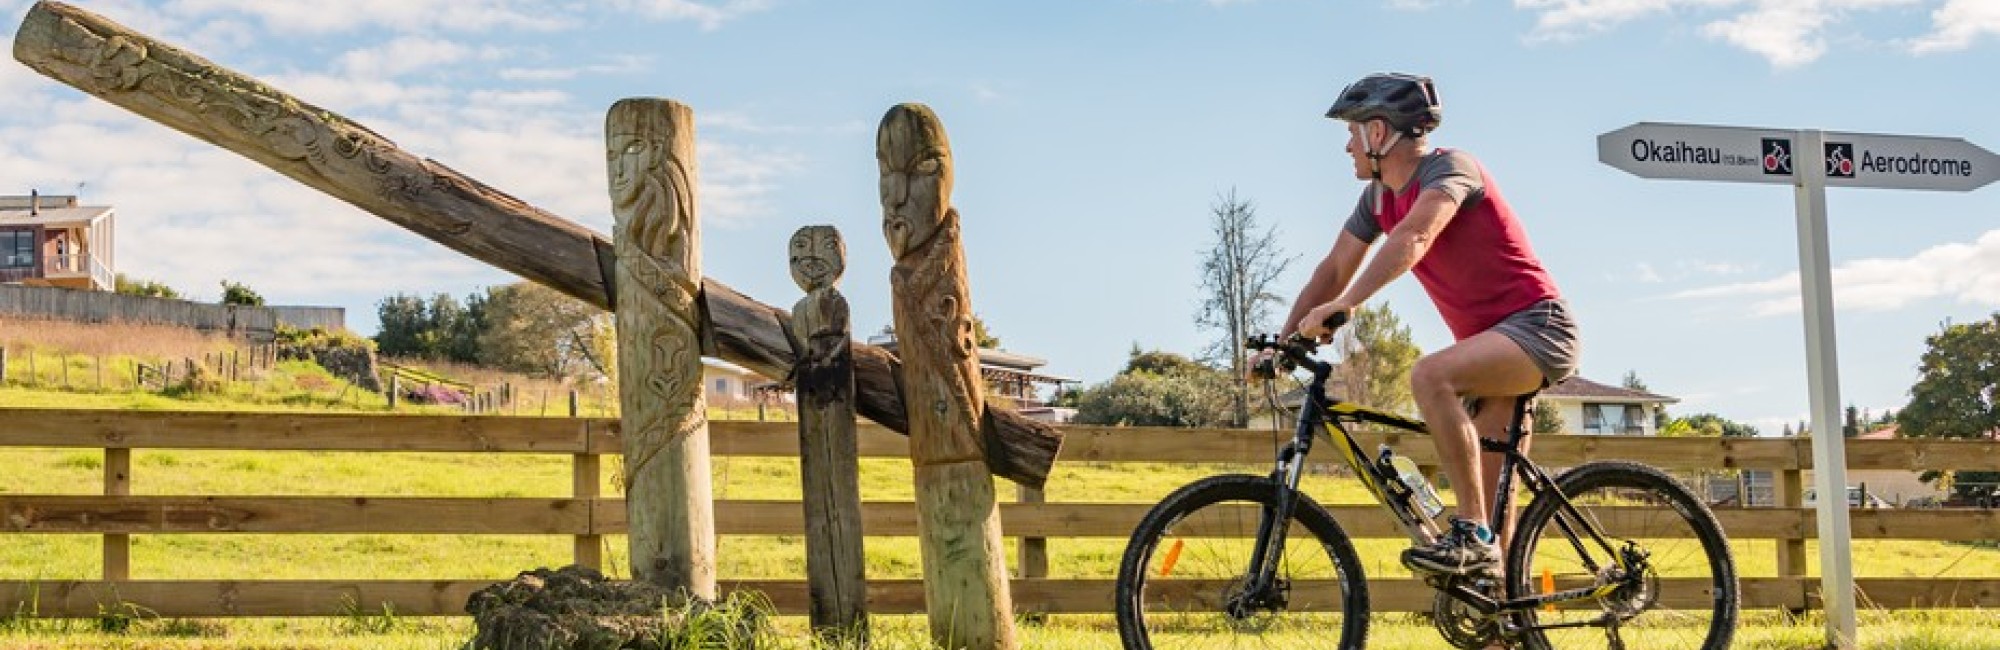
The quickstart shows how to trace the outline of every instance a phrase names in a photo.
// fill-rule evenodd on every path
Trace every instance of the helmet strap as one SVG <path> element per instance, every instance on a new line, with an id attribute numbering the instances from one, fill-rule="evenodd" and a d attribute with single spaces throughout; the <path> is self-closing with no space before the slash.
<path id="1" fill-rule="evenodd" d="M 1387 140 L 1379 150 L 1374 145 L 1375 122 L 1371 120 L 1362 124 L 1362 134 L 1364 141 L 1364 150 L 1370 161 L 1371 174 L 1374 180 L 1380 182 L 1382 178 L 1382 160 L 1393 146 L 1398 143 L 1403 135 L 1402 131 L 1392 131 Z"/>

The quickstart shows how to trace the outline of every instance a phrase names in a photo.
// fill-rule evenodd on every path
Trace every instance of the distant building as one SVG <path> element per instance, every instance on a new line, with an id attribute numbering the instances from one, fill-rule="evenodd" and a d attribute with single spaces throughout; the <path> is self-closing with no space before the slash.
<path id="1" fill-rule="evenodd" d="M 1075 379 L 1037 372 L 1049 362 L 1040 358 L 993 349 L 979 349 L 978 354 L 982 375 L 988 387 L 987 397 L 1005 398 L 1020 415 L 1040 421 L 1059 424 L 1068 422 L 1075 414 L 1074 408 L 1050 406 L 1040 395 L 1042 388 L 1050 389 L 1051 397 L 1081 382 Z M 893 332 L 885 331 L 869 338 L 868 343 L 896 354 L 897 344 Z"/>
<path id="2" fill-rule="evenodd" d="M 735 407 L 751 404 L 768 395 L 776 397 L 784 403 L 790 404 L 793 399 L 791 392 L 775 393 L 758 390 L 772 383 L 770 379 L 741 366 L 718 359 L 704 357 L 702 381 L 705 391 L 704 397 L 712 406 Z"/>
<path id="3" fill-rule="evenodd" d="M 75 196 L 41 195 L 32 192 L 29 196 L 0 196 L 0 282 L 99 291 L 115 291 L 115 262 L 114 209 L 106 206 L 79 206 Z"/>
<path id="4" fill-rule="evenodd" d="M 1602 384 L 1574 375 L 1540 392 L 1538 399 L 1555 407 L 1562 420 L 1559 430 L 1565 433 L 1612 435 L 1657 435 L 1654 414 L 1658 408 L 1678 402 L 1678 398 Z"/>

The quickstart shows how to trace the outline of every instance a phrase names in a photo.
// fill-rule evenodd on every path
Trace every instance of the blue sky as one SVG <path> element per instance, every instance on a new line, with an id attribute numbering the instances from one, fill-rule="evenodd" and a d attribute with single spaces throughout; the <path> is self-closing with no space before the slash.
<path id="1" fill-rule="evenodd" d="M 1095 382 L 1114 374 L 1133 345 L 1192 354 L 1209 339 L 1192 324 L 1209 204 L 1233 187 L 1299 258 L 1282 282 L 1288 298 L 1327 247 L 1362 186 L 1348 175 L 1341 125 L 1320 117 L 1342 84 L 1376 70 L 1433 75 L 1447 110 L 1434 142 L 1481 157 L 1509 197 L 1583 325 L 1585 376 L 1610 383 L 1634 369 L 1658 392 L 1683 398 L 1677 412 L 1713 411 L 1775 430 L 1807 415 L 1792 197 L 1787 187 L 1639 180 L 1595 161 L 1595 135 L 1643 120 L 1955 136 L 2000 149 L 1992 72 L 2000 58 L 2000 3 L 1987 0 L 1188 0 L 975 3 L 795 0 L 354 0 L 336 3 L 260 0 L 81 1 L 81 6 L 274 84 L 537 205 L 608 233 L 601 128 L 604 110 L 621 96 L 670 96 L 696 109 L 706 272 L 770 304 L 789 305 L 800 296 L 785 270 L 782 248 L 797 226 L 830 222 L 846 234 L 851 258 L 843 285 L 861 333 L 890 322 L 872 137 L 877 119 L 896 102 L 926 102 L 942 117 L 954 145 L 975 308 L 1012 351 L 1050 359 L 1047 371 Z M 221 278 L 245 281 L 275 303 L 344 305 L 352 328 L 373 332 L 375 301 L 393 292 L 464 294 L 511 278 L 226 153 L 92 99 L 10 61 L 0 64 L 0 192 L 73 193 L 120 209 L 121 270 L 215 299 Z M 1945 321 L 1982 318 L 2000 307 L 2000 188 L 1967 194 L 1835 189 L 1829 200 L 1843 400 L 1878 411 L 1905 402 L 1924 337 Z M 1427 350 L 1449 344 L 1449 335 L 1412 279 L 1384 292 Z M 0 0 L 10 32 L 30 3 Z"/>

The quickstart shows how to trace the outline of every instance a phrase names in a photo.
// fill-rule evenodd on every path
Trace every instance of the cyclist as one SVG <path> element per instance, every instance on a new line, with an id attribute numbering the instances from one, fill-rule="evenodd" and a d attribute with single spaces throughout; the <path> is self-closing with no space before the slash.
<path id="1" fill-rule="evenodd" d="M 1333 246 L 1299 294 L 1282 331 L 1325 340 L 1332 334 L 1321 324 L 1332 314 L 1350 312 L 1403 273 L 1413 271 L 1457 341 L 1420 359 L 1410 373 L 1415 401 L 1434 438 L 1441 464 L 1458 496 L 1456 515 L 1439 540 L 1404 551 L 1402 563 L 1421 574 L 1498 575 L 1501 558 L 1497 541 L 1511 523 L 1512 512 L 1497 532 L 1483 524 L 1496 488 L 1499 454 L 1478 455 L 1475 435 L 1503 441 L 1518 398 L 1563 379 L 1576 369 L 1579 347 L 1577 330 L 1554 282 L 1531 250 L 1524 229 L 1484 166 L 1464 151 L 1429 148 L 1426 136 L 1441 123 L 1441 106 L 1430 78 L 1403 74 L 1371 74 L 1345 87 L 1326 116 L 1346 122 L 1350 137 L 1346 145 L 1358 180 L 1370 181 Z M 1365 253 L 1386 233 L 1382 248 L 1363 269 Z"/>

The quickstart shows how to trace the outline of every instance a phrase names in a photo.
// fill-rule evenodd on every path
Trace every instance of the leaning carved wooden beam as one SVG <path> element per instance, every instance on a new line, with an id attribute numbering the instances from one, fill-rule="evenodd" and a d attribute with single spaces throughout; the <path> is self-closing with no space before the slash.
<path id="1" fill-rule="evenodd" d="M 15 37 L 14 56 L 32 69 L 145 117 L 240 155 L 445 246 L 607 310 L 614 306 L 611 274 L 615 257 L 611 240 L 576 223 L 533 206 L 431 160 L 408 153 L 366 127 L 102 17 L 62 3 L 43 0 L 28 13 Z M 709 277 L 703 284 L 704 304 L 715 348 L 707 352 L 771 377 L 784 377 L 796 358 L 787 337 L 790 314 L 747 297 Z M 1011 411 L 989 408 L 983 433 L 989 466 L 995 474 L 1033 488 L 1043 485 L 1061 445 L 1061 432 Z M 854 347 L 858 413 L 893 430 L 908 433 L 897 360 L 882 348 L 857 343 Z"/>

